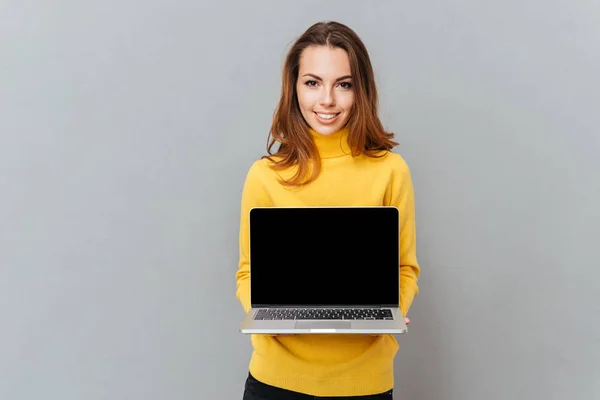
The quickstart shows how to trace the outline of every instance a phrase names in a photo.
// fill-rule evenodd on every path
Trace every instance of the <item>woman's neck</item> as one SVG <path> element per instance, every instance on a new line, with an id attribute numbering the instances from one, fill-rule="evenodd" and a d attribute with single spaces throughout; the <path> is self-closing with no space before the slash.
<path id="1" fill-rule="evenodd" d="M 320 158 L 333 158 L 352 154 L 348 142 L 349 131 L 347 127 L 340 130 L 331 134 L 323 135 L 310 128 L 309 131 L 319 152 Z"/>

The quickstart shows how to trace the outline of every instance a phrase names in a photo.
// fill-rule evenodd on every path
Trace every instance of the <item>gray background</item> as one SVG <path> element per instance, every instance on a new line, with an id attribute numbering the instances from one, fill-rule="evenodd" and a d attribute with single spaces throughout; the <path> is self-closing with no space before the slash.
<path id="1" fill-rule="evenodd" d="M 249 164 L 263 154 L 272 113 L 279 95 L 280 69 L 287 46 L 307 27 L 318 20 L 333 19 L 349 24 L 364 40 L 372 56 L 381 93 L 382 118 L 386 127 L 398 134 L 399 151 L 411 166 L 416 190 L 421 292 L 410 311 L 411 331 L 400 338 L 401 348 L 396 360 L 396 399 L 496 400 L 501 399 L 596 399 L 600 397 L 600 263 L 598 257 L 600 186 L 600 4 L 596 1 L 559 1 L 279 2 L 200 3 L 196 1 L 1 1 L 0 12 L 0 398 L 13 400 L 49 398 L 66 400 L 129 399 L 240 399 L 250 354 L 249 338 L 237 333 L 243 310 L 235 298 L 240 190 Z"/>

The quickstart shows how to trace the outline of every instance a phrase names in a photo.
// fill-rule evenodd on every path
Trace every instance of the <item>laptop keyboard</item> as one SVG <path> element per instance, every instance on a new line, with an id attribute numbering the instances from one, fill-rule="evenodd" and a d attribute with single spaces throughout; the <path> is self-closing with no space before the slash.
<path id="1" fill-rule="evenodd" d="M 314 309 L 308 308 L 303 309 L 275 308 L 259 309 L 253 320 L 393 320 L 391 310 L 375 308 L 373 309 L 366 309 L 362 308 L 358 309 L 328 309 L 318 308 Z"/>

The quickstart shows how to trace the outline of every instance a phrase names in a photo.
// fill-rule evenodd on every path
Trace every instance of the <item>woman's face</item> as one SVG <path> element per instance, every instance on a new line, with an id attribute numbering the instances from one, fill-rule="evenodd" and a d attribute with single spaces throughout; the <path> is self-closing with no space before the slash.
<path id="1" fill-rule="evenodd" d="M 351 70 L 348 56 L 345 50 L 326 46 L 310 46 L 301 53 L 298 78 L 296 85 L 299 107 L 304 118 L 311 128 L 322 135 L 329 135 L 343 128 L 346 124 L 350 116 L 354 102 L 354 89 L 351 77 Z"/>

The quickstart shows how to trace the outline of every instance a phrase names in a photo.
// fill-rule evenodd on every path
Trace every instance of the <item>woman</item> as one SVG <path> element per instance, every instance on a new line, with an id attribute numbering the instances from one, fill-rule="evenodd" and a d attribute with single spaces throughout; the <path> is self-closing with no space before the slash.
<path id="1" fill-rule="evenodd" d="M 400 247 L 400 308 L 405 317 L 418 290 L 417 280 L 420 270 L 417 262 L 413 188 L 409 169 L 402 157 L 390 151 L 397 143 L 392 140 L 393 134 L 385 132 L 378 116 L 378 96 L 368 52 L 359 37 L 347 26 L 334 22 L 314 24 L 295 42 L 285 61 L 281 97 L 273 121 L 267 155 L 254 163 L 248 171 L 241 200 L 240 259 L 237 275 L 237 297 L 246 312 L 250 309 L 249 288 L 249 247 L 248 214 L 251 207 L 278 206 L 307 206 L 382 205 L 399 207 L 401 218 Z M 247 400 L 272 399 L 311 399 L 330 396 L 358 399 L 391 399 L 394 384 L 393 361 L 399 345 L 393 335 L 253 335 L 251 340 L 254 347 L 243 399 Z M 274 246 L 281 233 L 274 232 Z M 272 149 L 277 142 L 279 147 L 273 154 Z"/>

